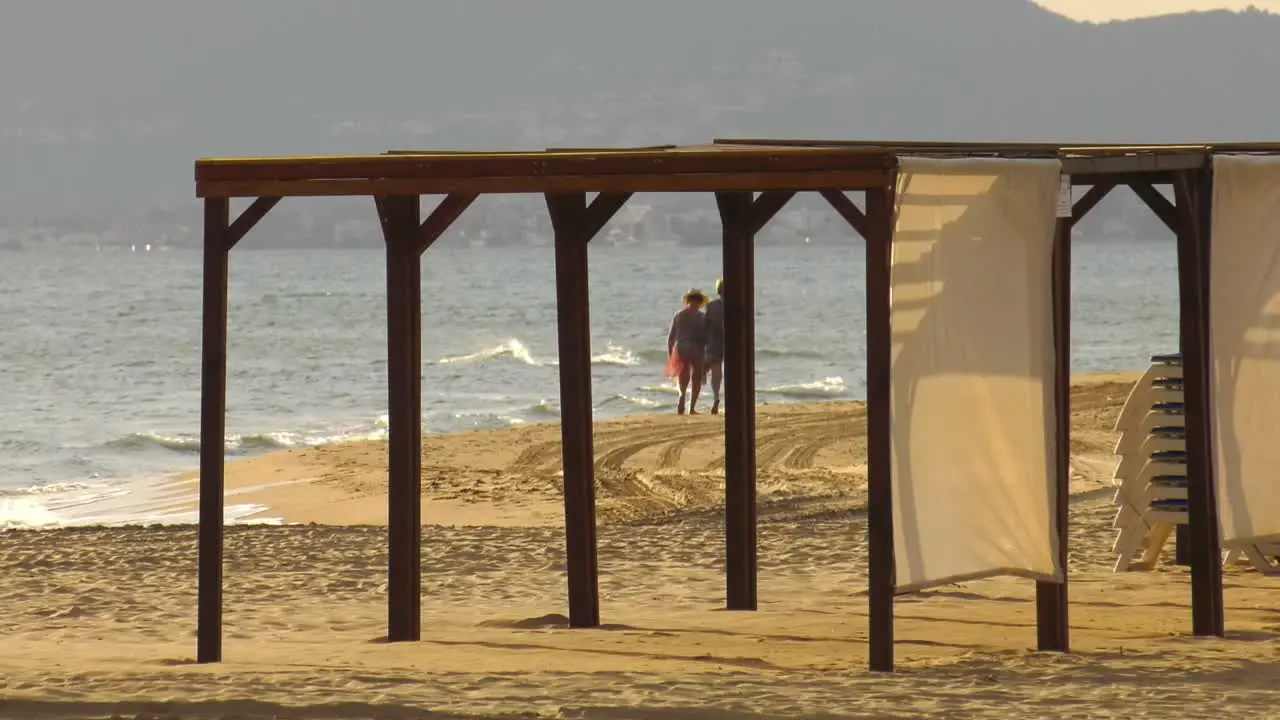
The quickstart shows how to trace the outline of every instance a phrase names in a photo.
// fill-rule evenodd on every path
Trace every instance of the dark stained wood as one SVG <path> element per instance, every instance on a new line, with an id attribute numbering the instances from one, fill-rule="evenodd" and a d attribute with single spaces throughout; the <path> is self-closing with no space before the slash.
<path id="1" fill-rule="evenodd" d="M 215 158 L 196 161 L 197 197 L 235 197 L 483 193 L 654 192 L 806 190 L 862 190 L 884 186 L 899 154 L 1025 157 L 1058 156 L 1074 184 L 1089 185 L 1104 181 L 1170 183 L 1175 172 L 1205 167 L 1214 145 L 1112 145 L 1076 146 L 1053 143 L 1007 143 L 872 141 L 752 140 L 720 140 L 710 146 L 602 149 L 586 148 L 514 153 L 451 152 L 397 152 L 371 156 L 276 158 Z M 1218 144 L 1233 151 L 1274 151 L 1275 144 Z"/>
<path id="2" fill-rule="evenodd" d="M 628 201 L 634 193 L 626 192 L 620 193 L 599 193 L 586 208 L 586 218 L 583 232 L 588 241 L 594 238 Z"/>
<path id="3" fill-rule="evenodd" d="M 418 244 L 420 256 L 424 252 L 449 229 L 452 225 L 473 203 L 479 196 L 474 193 L 465 194 L 456 193 L 445 196 L 440 203 L 420 226 Z"/>
<path id="4" fill-rule="evenodd" d="M 865 244 L 866 252 L 867 434 L 867 507 L 869 570 L 869 664 L 872 671 L 892 672 L 894 668 L 894 625 L 895 561 L 892 482 L 891 415 L 891 375 L 890 272 L 895 198 L 890 188 L 867 191 Z"/>
<path id="5" fill-rule="evenodd" d="M 1068 156 L 1062 158 L 1063 172 L 1074 176 L 1103 176 L 1125 174 L 1147 174 L 1163 172 L 1176 172 L 1204 167 L 1208 161 L 1209 155 L 1206 149 L 1198 148 L 1172 147 L 1168 148 L 1154 148 L 1122 154 L 1108 154 L 1089 156 Z"/>
<path id="6" fill-rule="evenodd" d="M 1073 186 L 1097 185 L 1105 183 L 1113 183 L 1118 186 L 1123 186 L 1132 183 L 1159 185 L 1171 184 L 1179 171 L 1152 171 L 1148 172 L 1112 173 L 1083 173 L 1070 176 Z"/>
<path id="7" fill-rule="evenodd" d="M 1012 142 L 965 142 L 925 140 L 921 141 L 901 140 L 854 140 L 743 138 L 715 138 L 712 143 L 726 147 L 771 149 L 796 148 L 834 148 L 857 149 L 869 152 L 877 151 L 898 154 L 944 154 L 995 155 L 1012 154 L 1023 156 L 1030 154 L 1047 155 L 1055 154 L 1067 144 L 1048 142 L 1020 143 Z"/>
<path id="8" fill-rule="evenodd" d="M 834 148 L 791 150 L 729 149 L 707 148 L 651 151 L 495 153 L 347 156 L 300 158 L 241 158 L 197 160 L 195 170 L 197 183 L 225 181 L 267 181 L 365 179 L 408 179 L 428 177 L 446 179 L 505 177 L 550 179 L 565 176 L 604 177 L 638 175 L 740 174 L 892 169 L 894 160 L 880 153 Z"/>
<path id="9" fill-rule="evenodd" d="M 1225 631 L 1225 604 L 1223 592 L 1223 575 L 1220 530 L 1217 520 L 1219 516 L 1216 489 L 1216 459 L 1213 442 L 1212 353 L 1210 306 L 1212 243 L 1212 225 L 1214 182 L 1213 166 L 1211 162 L 1194 175 L 1196 192 L 1198 267 L 1200 271 L 1201 305 L 1202 383 L 1200 387 L 1205 414 L 1202 440 L 1204 447 L 1204 494 L 1200 499 L 1203 526 L 1198 542 L 1202 543 L 1198 562 L 1203 575 L 1200 585 L 1204 603 L 1214 610 L 1208 634 L 1223 636 Z M 1186 564 L 1191 565 L 1196 551 L 1190 548 L 1197 542 L 1188 528 L 1185 543 L 1188 547 Z"/>
<path id="10" fill-rule="evenodd" d="M 1086 144 L 1061 142 L 944 141 L 934 140 L 856 140 L 745 138 L 715 138 L 713 144 L 730 147 L 791 148 L 840 148 L 935 154 L 994 155 L 1024 157 L 1029 155 L 1062 153 L 1095 156 L 1127 155 L 1142 152 L 1185 153 L 1200 152 L 1219 145 L 1204 143 L 1176 145 L 1155 145 L 1115 143 L 1107 144 Z"/>
<path id="11" fill-rule="evenodd" d="M 843 191 L 826 189 L 819 192 L 828 203 L 857 233 L 865 239 L 868 235 L 867 220 L 865 215 Z"/>
<path id="12" fill-rule="evenodd" d="M 545 152 L 558 153 L 614 153 L 622 151 L 633 151 L 631 152 L 677 150 L 681 146 L 673 144 L 660 144 L 662 145 L 639 146 L 625 148 L 597 146 L 571 146 L 549 147 L 544 149 Z"/>
<path id="13" fill-rule="evenodd" d="M 1185 567 L 1190 567 L 1192 563 L 1190 549 L 1190 534 L 1188 525 L 1179 525 L 1175 527 L 1174 545 L 1174 564 Z"/>
<path id="14" fill-rule="evenodd" d="M 600 622 L 593 452 L 593 429 L 590 348 L 588 237 L 588 211 L 585 194 L 547 195 L 546 201 L 554 229 L 559 365 L 561 405 L 561 426 L 569 617 L 570 627 L 597 627 Z"/>
<path id="15" fill-rule="evenodd" d="M 1072 227 L 1086 216 L 1118 185 L 1114 183 L 1104 182 L 1093 186 L 1078 200 L 1072 206 Z"/>
<path id="16" fill-rule="evenodd" d="M 795 191 L 767 191 L 760 194 L 753 202 L 751 222 L 751 230 L 753 236 L 761 231 L 767 223 L 775 217 L 795 195 Z"/>
<path id="17" fill-rule="evenodd" d="M 1186 418 L 1189 540 L 1193 634 L 1203 636 L 1222 636 L 1224 632 L 1222 573 L 1210 435 L 1208 304 L 1207 274 L 1211 203 L 1211 176 L 1203 171 L 1185 173 L 1175 185 L 1176 210 L 1179 224 L 1177 236 L 1180 307 L 1180 339 L 1184 376 L 1184 398 Z"/>
<path id="18" fill-rule="evenodd" d="M 204 229 L 202 349 L 198 555 L 197 661 L 201 663 L 221 662 L 222 658 L 222 605 L 226 384 L 229 244 L 227 240 L 230 221 L 229 201 L 222 199 L 205 200 Z"/>
<path id="19" fill-rule="evenodd" d="M 231 249 L 277 205 L 281 199 L 280 197 L 258 197 L 231 224 L 227 232 L 227 249 Z"/>
<path id="20" fill-rule="evenodd" d="M 1134 192 L 1169 230 L 1176 235 L 1180 230 L 1181 223 L 1174 205 L 1151 184 L 1143 183 L 1129 183 L 1129 186 Z"/>
<path id="21" fill-rule="evenodd" d="M 725 336 L 724 374 L 726 566 L 726 607 L 731 610 L 757 610 L 756 450 L 755 366 L 754 327 L 754 260 L 753 199 L 749 193 L 716 193 L 716 200 L 723 227 L 724 332 Z"/>
<path id="22" fill-rule="evenodd" d="M 416 196 L 395 196 L 381 199 L 378 203 L 385 234 L 388 332 L 388 397 L 389 419 L 388 456 L 388 638 L 391 642 L 416 641 L 421 638 L 421 518 L 421 323 L 420 198 Z"/>
<path id="23" fill-rule="evenodd" d="M 856 190 L 882 186 L 887 181 L 888 171 L 880 170 L 817 171 L 683 174 L 523 176 L 501 176 L 446 178 L 427 176 L 419 178 L 385 179 L 202 181 L 197 186 L 197 197 L 254 197 L 269 195 L 305 197 L 469 193 L 490 194 L 513 193 L 632 192 L 698 192 L 786 190 L 805 191 L 829 188 Z"/>
<path id="24" fill-rule="evenodd" d="M 977 156 L 1018 157 L 1061 157 L 1064 174 L 1090 176 L 1132 173 L 1168 172 L 1202 168 L 1207 165 L 1211 146 L 1206 144 L 1176 145 L 1102 145 L 1084 146 L 1065 143 L 1027 143 L 912 141 L 891 140 L 875 141 L 771 140 L 766 139 L 716 139 L 713 143 L 725 147 L 748 148 L 754 147 L 761 150 L 838 148 L 899 155 Z M 1092 180 L 1077 184 L 1094 184 Z"/>
<path id="25" fill-rule="evenodd" d="M 390 236 L 391 231 L 386 200 L 387 198 L 383 196 L 374 196 L 373 198 L 380 227 L 384 237 L 384 244 L 386 238 Z"/>
<path id="26" fill-rule="evenodd" d="M 1040 651 L 1068 652 L 1069 648 L 1068 560 L 1070 483 L 1070 332 L 1071 242 L 1077 204 L 1073 208 L 1073 218 L 1060 218 L 1057 223 L 1052 265 L 1052 305 L 1054 337 L 1054 370 L 1053 389 L 1055 432 L 1055 506 L 1053 514 L 1058 546 L 1058 562 L 1063 574 L 1062 583 L 1036 582 L 1037 646 Z"/>

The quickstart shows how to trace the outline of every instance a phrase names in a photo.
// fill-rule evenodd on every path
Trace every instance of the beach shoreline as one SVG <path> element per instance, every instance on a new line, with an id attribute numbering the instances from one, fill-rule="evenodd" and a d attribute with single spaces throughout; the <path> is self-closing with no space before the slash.
<path id="1" fill-rule="evenodd" d="M 559 422 L 549 422 L 423 436 L 422 524 L 464 526 L 555 526 L 562 523 Z M 594 423 L 598 522 L 632 524 L 716 512 L 723 503 L 723 416 L 635 413 Z M 757 406 L 757 486 L 761 512 L 804 514 L 860 509 L 865 499 L 865 404 L 861 401 L 763 403 Z M 343 442 L 310 448 L 281 450 L 226 462 L 227 501 L 261 510 L 245 515 L 246 521 L 333 525 L 384 525 L 386 521 L 386 439 Z M 1090 492 L 1110 485 L 1112 427 L 1125 397 L 1141 372 L 1082 373 L 1072 377 L 1073 411 L 1072 494 Z M 193 512 L 198 484 L 198 469 L 177 474 L 165 491 L 184 501 L 175 504 L 174 512 Z"/>
<path id="2" fill-rule="evenodd" d="M 424 525 L 495 526 L 556 526 L 562 522 L 559 422 L 552 420 L 498 428 L 423 434 L 423 488 L 421 514 Z M 689 416 L 641 411 L 597 420 L 593 426 L 599 522 L 630 524 L 718 512 L 723 502 L 723 416 Z M 386 521 L 386 438 L 359 438 L 226 458 L 224 514 L 228 525 L 266 524 L 384 525 Z M 788 401 L 757 404 L 757 459 L 759 512 L 815 513 L 859 509 L 865 497 L 865 406 L 860 400 Z M 2 524 L 6 529 L 194 523 L 197 519 L 199 469 L 189 467 L 162 475 L 111 481 L 61 493 L 42 487 L 1 497 L 8 515 L 19 516 Z M 1112 426 L 1119 407 L 1140 372 L 1081 373 L 1072 377 L 1073 409 L 1072 451 L 1073 493 L 1098 489 L 1112 470 Z"/>

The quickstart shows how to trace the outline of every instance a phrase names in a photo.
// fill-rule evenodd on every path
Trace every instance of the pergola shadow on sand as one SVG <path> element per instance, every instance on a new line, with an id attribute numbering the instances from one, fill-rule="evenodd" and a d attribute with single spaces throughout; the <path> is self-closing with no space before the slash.
<path id="1" fill-rule="evenodd" d="M 894 536 L 890 461 L 890 259 L 898 156 L 1030 158 L 1059 158 L 1072 185 L 1090 187 L 1057 225 L 1052 286 L 1055 350 L 1057 531 L 1064 582 L 1037 582 L 1037 645 L 1040 650 L 1068 651 L 1067 524 L 1069 498 L 1070 356 L 1070 239 L 1073 226 L 1114 188 L 1128 185 L 1176 236 L 1187 435 L 1192 627 L 1196 635 L 1223 635 L 1221 563 L 1208 433 L 1208 254 L 1213 152 L 1280 152 L 1280 145 L 1078 146 L 1049 143 L 843 142 L 736 139 L 700 146 L 627 149 L 565 149 L 515 153 L 393 152 L 374 156 L 208 159 L 195 162 L 197 195 L 204 200 L 204 298 L 199 523 L 198 662 L 221 661 L 228 263 L 230 250 L 285 196 L 373 196 L 386 242 L 389 405 L 389 527 L 388 640 L 420 639 L 421 363 L 421 256 L 482 193 L 543 193 L 554 231 L 569 622 L 576 628 L 600 625 L 598 584 L 589 334 L 588 243 L 635 192 L 714 192 L 722 222 L 725 293 L 725 450 L 726 608 L 753 611 L 757 606 L 754 319 L 754 235 L 798 192 L 819 192 L 865 241 L 866 263 L 870 668 L 881 672 L 893 670 Z M 424 221 L 420 214 L 421 195 L 444 196 Z M 254 198 L 234 221 L 229 214 L 231 198 Z M 862 210 L 845 193 L 865 193 Z M 1171 184 L 1174 202 L 1156 189 Z"/>

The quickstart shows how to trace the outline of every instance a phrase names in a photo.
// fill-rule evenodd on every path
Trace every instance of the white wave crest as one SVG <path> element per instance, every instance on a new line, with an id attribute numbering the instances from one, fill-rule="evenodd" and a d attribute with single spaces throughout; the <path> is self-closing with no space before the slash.
<path id="1" fill-rule="evenodd" d="M 848 389 L 842 377 L 827 377 L 820 381 L 792 384 L 785 384 L 767 388 L 757 389 L 757 394 L 777 396 L 801 399 L 810 398 L 823 398 L 843 396 Z"/>
<path id="2" fill-rule="evenodd" d="M 510 358 L 522 363 L 533 366 L 555 365 L 555 361 L 545 362 L 534 357 L 528 347 L 518 339 L 512 338 L 494 347 L 464 355 L 447 357 L 437 360 L 438 364 L 451 364 L 484 362 L 501 358 Z"/>

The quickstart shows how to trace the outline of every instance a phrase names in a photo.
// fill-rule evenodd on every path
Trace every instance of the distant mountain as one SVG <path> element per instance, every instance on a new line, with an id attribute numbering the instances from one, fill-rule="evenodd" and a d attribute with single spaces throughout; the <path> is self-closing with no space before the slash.
<path id="1" fill-rule="evenodd" d="M 374 152 L 389 148 L 537 148 L 560 144 L 637 144 L 701 141 L 717 136 L 1158 142 L 1279 139 L 1280 94 L 1268 91 L 1280 69 L 1280 17 L 1258 11 L 1198 13 L 1099 25 L 1076 23 L 1023 0 L 648 0 L 435 1 L 397 0 L 357 3 L 346 0 L 133 0 L 115 3 L 45 0 L 6 14 L 0 35 L 0 217 L 19 219 L 54 213 L 136 212 L 191 200 L 191 161 L 198 156 Z"/>

